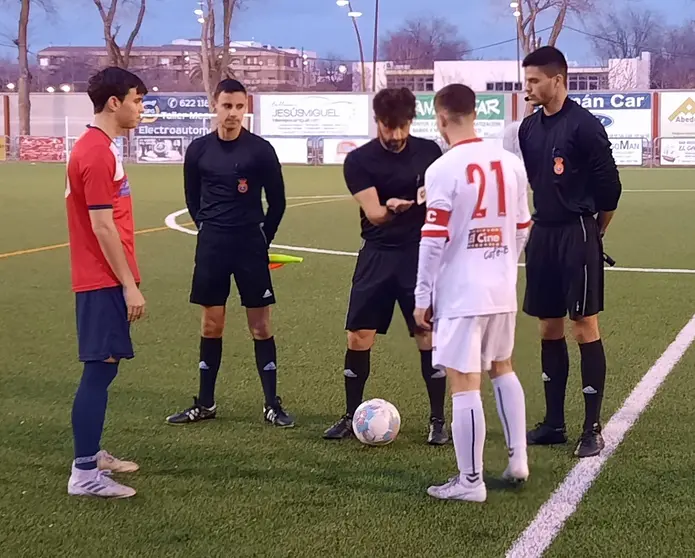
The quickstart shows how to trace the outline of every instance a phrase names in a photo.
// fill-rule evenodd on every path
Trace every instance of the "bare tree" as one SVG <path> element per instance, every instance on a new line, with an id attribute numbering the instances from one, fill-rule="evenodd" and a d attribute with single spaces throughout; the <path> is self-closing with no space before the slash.
<path id="1" fill-rule="evenodd" d="M 130 54 L 134 43 L 140 31 L 146 10 L 146 0 L 120 0 L 122 4 L 132 3 L 139 4 L 138 12 L 135 23 L 124 46 L 121 48 L 117 41 L 117 36 L 121 28 L 121 24 L 117 23 L 118 15 L 119 0 L 93 0 L 94 3 L 98 10 L 103 23 L 103 28 L 104 38 L 109 57 L 109 65 L 128 69 Z"/>
<path id="2" fill-rule="evenodd" d="M 30 135 L 30 121 L 31 109 L 30 94 L 32 83 L 32 75 L 30 70 L 28 54 L 28 28 L 31 10 L 32 5 L 36 5 L 49 14 L 54 12 L 53 4 L 51 0 L 21 0 L 17 36 L 13 41 L 18 49 L 18 69 L 19 71 L 17 87 L 18 95 L 19 129 L 20 135 Z"/>
<path id="3" fill-rule="evenodd" d="M 617 59 L 638 58 L 642 52 L 651 51 L 658 47 L 664 29 L 655 13 L 650 10 L 636 10 L 632 8 L 627 8 L 622 10 L 606 13 L 602 11 L 600 15 L 592 18 L 586 26 L 591 35 L 592 46 L 596 55 L 604 61 L 611 59 Z"/>
<path id="4" fill-rule="evenodd" d="M 653 88 L 668 89 L 686 89 L 695 87 L 695 22 L 689 22 L 680 27 L 666 30 L 662 35 L 660 46 L 653 57 L 652 62 L 651 80 Z"/>
<path id="5" fill-rule="evenodd" d="M 380 51 L 384 59 L 400 64 L 408 65 L 412 68 L 417 69 L 434 68 L 434 60 L 460 60 L 469 48 L 467 42 L 459 36 L 457 28 L 442 17 L 433 17 L 424 20 L 414 19 L 406 21 L 402 27 L 396 31 L 387 33 L 381 40 Z"/>
<path id="6" fill-rule="evenodd" d="M 546 44 L 554 47 L 568 17 L 572 15 L 579 16 L 584 16 L 592 11 L 595 6 L 595 0 L 518 0 L 520 15 L 517 19 L 517 26 L 521 47 L 524 53 L 527 54 L 540 47 L 542 42 L 537 26 L 539 19 L 546 20 L 547 16 L 554 15 L 554 20 Z"/>
<path id="7" fill-rule="evenodd" d="M 222 46 L 217 46 L 216 39 L 217 35 L 216 24 L 216 17 L 220 10 L 215 0 L 205 0 L 205 8 L 202 16 L 201 35 L 201 72 L 203 84 L 207 95 L 210 107 L 212 107 L 214 89 L 220 80 L 234 75 L 230 68 L 232 51 L 230 47 L 231 39 L 231 24 L 235 10 L 241 8 L 244 0 L 218 0 L 222 7 Z"/>
<path id="8" fill-rule="evenodd" d="M 352 64 L 347 62 L 342 58 L 332 53 L 328 53 L 325 59 L 320 60 L 318 65 L 319 75 L 319 84 L 322 84 L 322 89 L 335 91 L 340 90 L 347 90 L 343 87 L 345 83 L 348 71 Z"/>

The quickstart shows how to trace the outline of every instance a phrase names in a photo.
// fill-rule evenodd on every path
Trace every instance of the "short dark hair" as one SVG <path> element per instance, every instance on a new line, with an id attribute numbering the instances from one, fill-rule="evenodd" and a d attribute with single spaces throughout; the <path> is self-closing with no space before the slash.
<path id="1" fill-rule="evenodd" d="M 566 78 L 568 71 L 568 65 L 565 57 L 559 49 L 551 46 L 543 46 L 527 55 L 524 59 L 522 65 L 525 68 L 530 66 L 537 67 L 549 77 L 560 74 Z"/>
<path id="2" fill-rule="evenodd" d="M 216 88 L 214 95 L 214 98 L 216 101 L 221 93 L 233 93 L 240 92 L 247 95 L 247 91 L 243 84 L 239 81 L 231 78 L 227 78 L 219 82 Z"/>
<path id="3" fill-rule="evenodd" d="M 402 127 L 415 118 L 416 114 L 416 99 L 414 94 L 407 88 L 388 88 L 380 90 L 373 98 L 373 109 L 376 120 L 380 122 L 389 129 L 394 129 Z"/>
<path id="4" fill-rule="evenodd" d="M 112 97 L 116 97 L 122 103 L 131 89 L 136 89 L 137 93 L 142 95 L 146 95 L 148 91 L 144 83 L 137 75 L 122 68 L 116 67 L 108 67 L 95 74 L 89 79 L 87 91 L 90 98 L 93 104 L 95 114 L 101 113 L 104 109 L 108 101 Z"/>
<path id="5" fill-rule="evenodd" d="M 453 118 L 457 120 L 475 114 L 476 110 L 476 94 L 471 88 L 463 84 L 455 83 L 446 86 L 437 92 L 434 98 L 434 106 L 445 111 Z"/>

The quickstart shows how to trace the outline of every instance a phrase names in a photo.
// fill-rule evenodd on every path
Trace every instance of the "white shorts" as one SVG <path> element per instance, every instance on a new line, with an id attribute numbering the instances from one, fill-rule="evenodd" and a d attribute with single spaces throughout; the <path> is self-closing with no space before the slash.
<path id="1" fill-rule="evenodd" d="M 438 319 L 434 322 L 433 333 L 433 350 L 432 365 L 439 370 L 449 368 L 464 373 L 480 373 L 491 369 L 491 363 L 505 360 L 511 358 L 513 352 L 515 337 L 516 312 L 480 316 Z"/>

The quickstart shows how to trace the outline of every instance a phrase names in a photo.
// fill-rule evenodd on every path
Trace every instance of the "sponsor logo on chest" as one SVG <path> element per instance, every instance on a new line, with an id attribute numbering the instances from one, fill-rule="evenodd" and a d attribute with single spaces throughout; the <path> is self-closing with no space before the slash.
<path id="1" fill-rule="evenodd" d="M 484 227 L 484 228 L 470 229 L 468 240 L 468 249 L 491 248 L 503 247 L 503 238 L 502 229 L 499 227 Z"/>

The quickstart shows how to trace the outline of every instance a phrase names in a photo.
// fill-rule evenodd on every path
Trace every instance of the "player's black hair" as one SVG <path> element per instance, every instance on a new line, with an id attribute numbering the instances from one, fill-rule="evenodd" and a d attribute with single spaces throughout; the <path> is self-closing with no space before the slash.
<path id="1" fill-rule="evenodd" d="M 439 90 L 436 94 L 434 100 L 434 104 L 436 108 L 447 112 L 449 116 L 456 120 L 472 115 L 476 114 L 476 96 L 474 91 L 469 87 L 463 84 L 457 83 L 450 84 Z"/>
<path id="2" fill-rule="evenodd" d="M 376 120 L 385 126 L 390 129 L 400 128 L 415 118 L 416 114 L 416 99 L 414 94 L 409 89 L 405 88 L 388 88 L 380 90 L 375 96 L 373 100 L 373 109 Z"/>
<path id="3" fill-rule="evenodd" d="M 221 93 L 233 93 L 240 92 L 247 96 L 247 91 L 243 84 L 239 81 L 231 78 L 227 78 L 219 82 L 216 88 L 214 95 L 214 98 L 216 101 Z"/>
<path id="4" fill-rule="evenodd" d="M 522 65 L 525 68 L 530 66 L 537 67 L 548 77 L 552 77 L 560 74 L 566 79 L 568 72 L 568 65 L 564 54 L 557 48 L 550 46 L 543 46 L 527 55 L 524 59 Z"/>
<path id="5" fill-rule="evenodd" d="M 143 81 L 136 75 L 122 68 L 114 67 L 108 67 L 95 74 L 89 79 L 87 91 L 90 98 L 93 104 L 95 114 L 101 113 L 104 109 L 108 101 L 111 97 L 115 97 L 122 102 L 125 98 L 131 89 L 136 89 L 137 94 L 145 95 L 148 91 Z"/>

